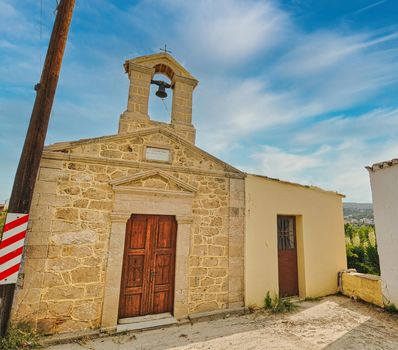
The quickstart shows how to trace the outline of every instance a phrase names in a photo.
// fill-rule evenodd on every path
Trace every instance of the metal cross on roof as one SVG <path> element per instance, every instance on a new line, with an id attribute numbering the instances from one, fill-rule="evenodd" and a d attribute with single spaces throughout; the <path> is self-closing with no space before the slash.
<path id="1" fill-rule="evenodd" d="M 166 53 L 173 53 L 171 51 L 167 50 L 167 46 L 165 43 L 164 49 L 162 48 L 160 48 L 160 51 L 164 51 Z"/>

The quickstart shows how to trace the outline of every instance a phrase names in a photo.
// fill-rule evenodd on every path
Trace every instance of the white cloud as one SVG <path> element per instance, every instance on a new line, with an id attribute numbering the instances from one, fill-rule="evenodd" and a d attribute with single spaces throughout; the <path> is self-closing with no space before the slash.
<path id="1" fill-rule="evenodd" d="M 395 139 L 398 132 L 398 109 L 386 109 L 379 108 L 358 116 L 338 116 L 316 123 L 310 127 L 303 130 L 294 136 L 294 141 L 298 144 L 302 144 L 336 143 L 340 143 L 346 140 L 359 140 L 366 141 L 371 149 L 372 144 L 372 140 L 379 139 L 383 142 L 388 140 Z"/>
<path id="2" fill-rule="evenodd" d="M 252 60 L 254 55 L 279 45 L 279 41 L 284 37 L 291 26 L 289 16 L 270 1 L 217 0 L 219 1 L 206 0 L 194 2 L 184 2 L 180 9 L 184 14 L 178 22 L 176 28 L 183 45 L 185 54 L 192 59 L 204 60 L 206 64 L 229 67 L 241 64 L 246 60 Z"/>
<path id="3" fill-rule="evenodd" d="M 255 171 L 270 176 L 295 181 L 300 183 L 316 185 L 328 189 L 336 190 L 347 195 L 347 199 L 351 201 L 367 202 L 371 201 L 371 195 L 368 174 L 364 167 L 380 161 L 398 157 L 398 141 L 395 136 L 398 132 L 398 109 L 390 110 L 379 109 L 356 117 L 336 117 L 299 130 L 296 136 L 291 139 L 285 147 L 277 147 L 263 146 L 260 151 L 252 153 L 251 171 Z"/>

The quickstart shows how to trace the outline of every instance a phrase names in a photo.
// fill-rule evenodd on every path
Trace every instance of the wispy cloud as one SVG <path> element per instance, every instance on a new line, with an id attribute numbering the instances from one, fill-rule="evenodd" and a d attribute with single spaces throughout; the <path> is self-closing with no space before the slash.
<path id="1" fill-rule="evenodd" d="M 253 151 L 251 157 L 255 163 L 249 163 L 250 171 L 303 183 L 317 185 L 330 189 L 334 189 L 346 194 L 350 200 L 360 201 L 368 201 L 371 197 L 367 172 L 364 167 L 378 161 L 393 158 L 398 154 L 398 142 L 394 135 L 398 134 L 398 109 L 377 109 L 362 115 L 348 117 L 344 116 L 335 117 L 301 128 L 285 144 L 278 147 L 263 146 L 260 150 Z"/>
<path id="2" fill-rule="evenodd" d="M 366 11 L 383 4 L 384 3 L 385 3 L 389 0 L 382 0 L 375 2 L 367 6 L 363 7 L 359 9 L 352 13 L 355 14 L 359 14 Z"/>

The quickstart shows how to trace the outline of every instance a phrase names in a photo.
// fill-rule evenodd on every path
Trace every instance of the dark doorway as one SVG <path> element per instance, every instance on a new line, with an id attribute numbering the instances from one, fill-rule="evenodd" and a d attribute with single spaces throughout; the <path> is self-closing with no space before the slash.
<path id="1" fill-rule="evenodd" d="M 298 278 L 297 255 L 296 226 L 296 218 L 293 216 L 277 216 L 277 223 L 278 247 L 278 266 L 279 288 L 279 294 L 280 298 L 294 296 L 298 296 Z"/>

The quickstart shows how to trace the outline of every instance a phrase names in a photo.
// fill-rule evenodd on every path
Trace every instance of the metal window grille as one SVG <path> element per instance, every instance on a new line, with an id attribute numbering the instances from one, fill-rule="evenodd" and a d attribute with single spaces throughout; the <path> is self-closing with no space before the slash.
<path id="1" fill-rule="evenodd" d="M 295 217 L 278 216 L 278 249 L 281 250 L 285 250 L 294 249 L 295 247 Z"/>

